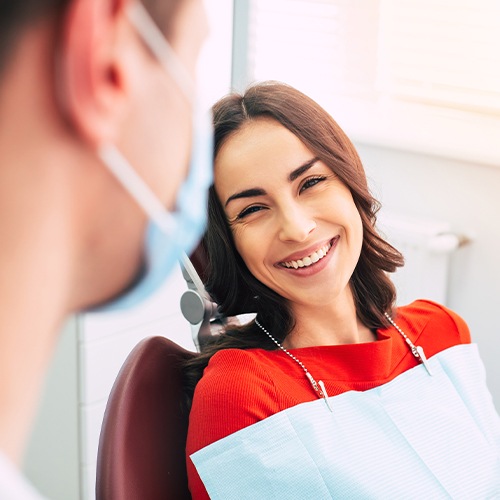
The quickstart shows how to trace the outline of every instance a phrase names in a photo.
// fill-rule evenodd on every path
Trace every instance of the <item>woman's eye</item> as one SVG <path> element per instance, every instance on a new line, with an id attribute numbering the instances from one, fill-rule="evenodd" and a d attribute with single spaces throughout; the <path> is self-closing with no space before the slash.
<path id="1" fill-rule="evenodd" d="M 242 211 L 238 214 L 237 219 L 242 219 L 249 215 L 257 212 L 263 209 L 263 207 L 261 206 L 250 206 Z"/>
<path id="2" fill-rule="evenodd" d="M 324 176 L 317 176 L 319 177 L 315 177 L 307 179 L 302 185 L 300 189 L 300 193 L 301 192 L 312 187 L 317 184 L 325 180 L 327 178 Z"/>

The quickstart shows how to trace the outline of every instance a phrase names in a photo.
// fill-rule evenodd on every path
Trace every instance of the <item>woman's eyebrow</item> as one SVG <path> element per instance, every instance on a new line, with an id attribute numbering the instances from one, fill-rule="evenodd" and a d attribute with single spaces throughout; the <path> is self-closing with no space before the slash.
<path id="1" fill-rule="evenodd" d="M 266 193 L 263 189 L 259 188 L 251 188 L 232 195 L 228 198 L 225 204 L 226 208 L 229 203 L 229 202 L 236 199 L 253 197 L 266 195 Z"/>
<path id="2" fill-rule="evenodd" d="M 288 177 L 289 182 L 293 182 L 295 180 L 312 167 L 319 159 L 318 157 L 315 157 L 291 172 Z"/>
<path id="3" fill-rule="evenodd" d="M 261 196 L 266 195 L 266 191 L 261 188 L 252 188 L 236 193 L 230 196 L 225 203 L 224 208 L 232 201 L 236 199 L 247 198 Z M 295 180 L 312 167 L 319 159 L 317 156 L 297 168 L 290 173 L 288 177 L 289 182 L 293 182 Z"/>

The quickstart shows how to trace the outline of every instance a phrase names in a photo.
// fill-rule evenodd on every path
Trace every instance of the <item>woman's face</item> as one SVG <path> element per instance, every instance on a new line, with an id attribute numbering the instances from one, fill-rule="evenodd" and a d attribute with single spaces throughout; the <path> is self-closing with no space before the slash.
<path id="1" fill-rule="evenodd" d="M 316 159 L 313 153 L 290 131 L 274 120 L 261 118 L 248 123 L 226 140 L 215 159 L 215 189 L 229 221 L 237 250 L 252 274 L 261 282 L 294 304 L 323 305 L 336 300 L 346 293 L 350 295 L 349 282 L 360 255 L 363 233 L 361 219 L 349 190 L 324 163 Z"/>

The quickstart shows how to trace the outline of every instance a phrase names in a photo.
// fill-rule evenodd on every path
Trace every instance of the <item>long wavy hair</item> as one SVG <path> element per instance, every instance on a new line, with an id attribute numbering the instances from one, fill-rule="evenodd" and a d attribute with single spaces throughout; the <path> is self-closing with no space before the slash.
<path id="1" fill-rule="evenodd" d="M 381 205 L 370 194 L 365 173 L 359 157 L 352 143 L 331 116 L 312 99 L 290 86 L 277 82 L 264 82 L 249 87 L 243 95 L 232 93 L 218 101 L 213 108 L 215 140 L 214 158 L 228 139 L 248 122 L 260 118 L 270 118 L 284 126 L 301 140 L 314 156 L 326 164 L 349 189 L 362 220 L 363 239 L 360 257 L 350 280 L 357 315 L 366 328 L 375 329 L 388 325 L 384 312 L 391 313 L 396 299 L 395 287 L 387 274 L 393 272 L 404 263 L 403 256 L 379 235 L 375 228 L 376 214 Z M 278 341 L 282 342 L 294 327 L 294 320 L 288 301 L 260 282 L 251 274 L 237 251 L 226 215 L 213 186 L 209 192 L 208 226 L 203 243 L 208 256 L 208 264 L 206 287 L 224 315 L 229 317 L 246 312 L 253 312 Z M 188 393 L 192 395 L 195 386 L 212 355 L 222 349 L 235 348 L 244 349 L 253 348 L 276 349 L 276 345 L 252 321 L 244 326 L 231 326 L 201 351 L 201 355 L 189 361 L 186 370 L 186 382 Z"/>

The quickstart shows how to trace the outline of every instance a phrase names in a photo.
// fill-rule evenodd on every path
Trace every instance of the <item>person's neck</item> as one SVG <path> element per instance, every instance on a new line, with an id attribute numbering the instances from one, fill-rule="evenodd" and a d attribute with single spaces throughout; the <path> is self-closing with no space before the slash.
<path id="1" fill-rule="evenodd" d="M 16 163 L 5 147 L 0 149 L 0 223 L 0 301 L 2 311 L 0 318 L 0 418 L 0 450 L 16 464 L 20 463 L 36 411 L 41 390 L 59 331 L 68 311 L 71 292 L 69 285 L 72 273 L 71 263 L 67 256 L 71 251 L 68 229 L 67 200 L 62 200 L 56 180 L 49 175 L 42 175 L 44 161 L 52 161 L 53 157 L 44 158 L 44 153 L 32 158 L 24 151 L 19 153 Z"/>
<path id="2" fill-rule="evenodd" d="M 21 464 L 23 456 L 37 410 L 45 378 L 62 320 L 45 306 L 48 301 L 43 298 L 44 288 L 33 282 L 29 286 L 37 289 L 38 293 L 31 293 L 26 286 L 22 294 L 19 286 L 10 299 L 5 300 L 6 294 L 5 287 L 0 287 L 0 298 L 3 312 L 0 321 L 0 378 L 3 382 L 0 386 L 0 449 L 16 466 Z M 33 304 L 38 299 L 39 305 Z"/>
<path id="3" fill-rule="evenodd" d="M 292 308 L 296 326 L 284 341 L 284 346 L 290 349 L 303 347 L 350 344 L 376 341 L 376 335 L 360 321 L 357 316 L 354 301 L 349 290 L 344 295 L 329 304 L 321 304 L 321 306 L 301 305 L 294 305 Z"/>

